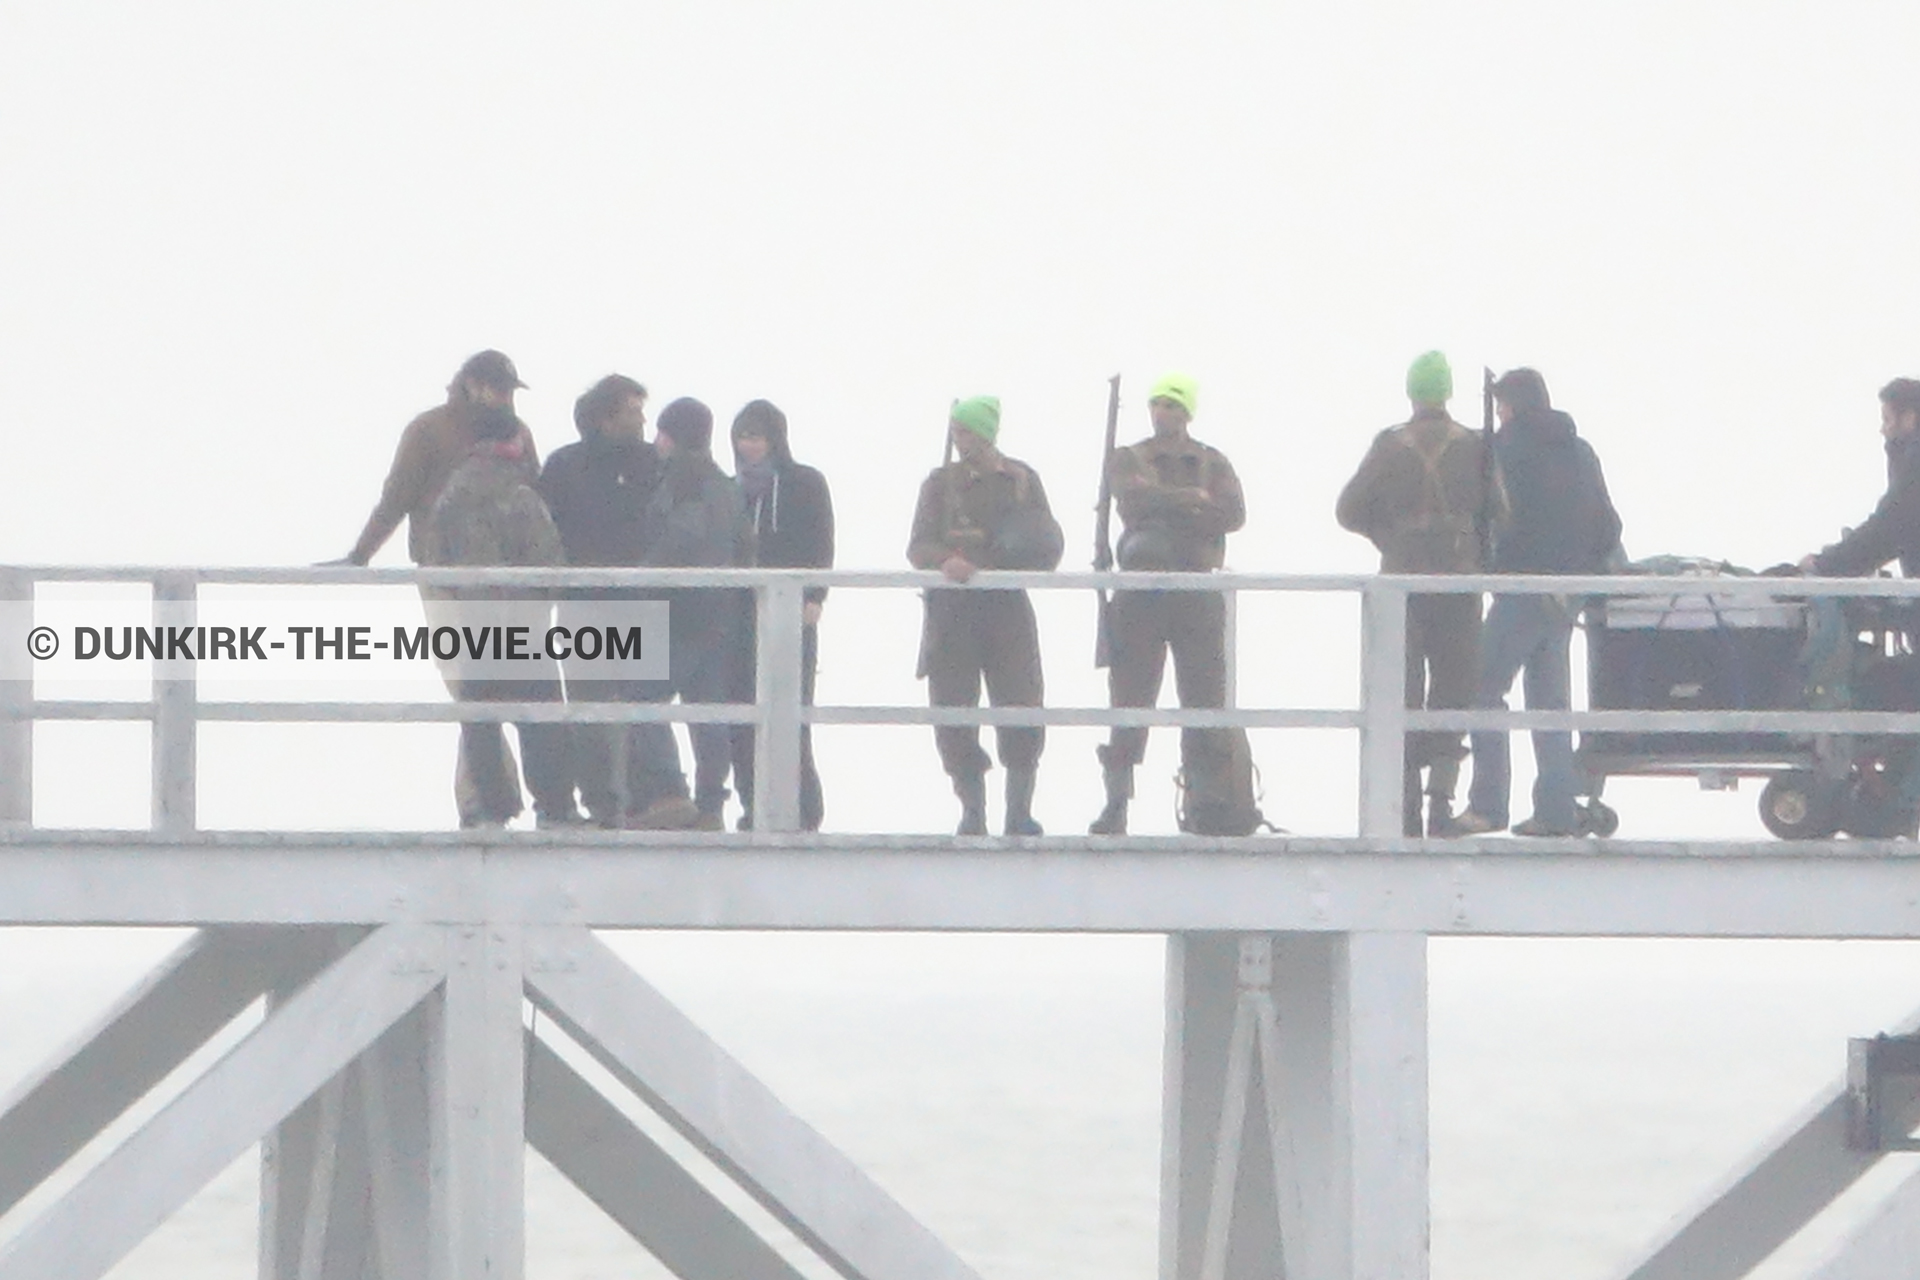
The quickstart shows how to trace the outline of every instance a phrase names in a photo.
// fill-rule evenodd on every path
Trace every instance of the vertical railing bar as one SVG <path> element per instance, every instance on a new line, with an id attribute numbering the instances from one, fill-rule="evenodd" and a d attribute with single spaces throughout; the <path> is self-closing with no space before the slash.
<path id="1" fill-rule="evenodd" d="M 0 609 L 5 609 L 5 625 L 0 627 L 0 826 L 27 827 L 32 826 L 34 661 L 28 646 L 35 616 L 34 581 L 27 571 L 11 568 L 0 572 Z"/>
<path id="2" fill-rule="evenodd" d="M 792 832 L 800 828 L 799 791 L 802 684 L 801 673 L 803 594 L 799 582 L 783 575 L 760 584 L 756 591 L 757 625 L 755 727 L 755 792 L 753 806 L 755 831 Z"/>
<path id="3" fill-rule="evenodd" d="M 1221 589 L 1223 612 L 1224 654 L 1224 708 L 1235 710 L 1238 706 L 1238 609 L 1237 588 L 1229 586 Z"/>
<path id="4" fill-rule="evenodd" d="M 1364 838 L 1390 838 L 1401 835 L 1406 735 L 1405 653 L 1407 593 L 1403 587 L 1374 580 L 1362 588 L 1362 658 L 1359 834 Z"/>
<path id="5" fill-rule="evenodd" d="M 186 834 L 196 829 L 197 665 L 192 659 L 156 659 L 153 678 L 152 777 L 152 829 L 162 834 Z M 192 628 L 197 620 L 197 581 L 191 571 L 167 570 L 155 575 L 153 591 L 153 619 L 157 628 Z"/>

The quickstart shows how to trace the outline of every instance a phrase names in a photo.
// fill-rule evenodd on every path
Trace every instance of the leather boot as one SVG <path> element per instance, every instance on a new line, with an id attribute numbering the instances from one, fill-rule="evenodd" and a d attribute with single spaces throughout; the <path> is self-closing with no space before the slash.
<path id="1" fill-rule="evenodd" d="M 984 774 L 977 772 L 953 776 L 953 788 L 961 803 L 961 818 L 956 831 L 956 835 L 969 836 L 987 835 L 985 811 L 986 799 Z"/>
<path id="2" fill-rule="evenodd" d="M 1021 767 L 1008 766 L 1005 787 L 1006 808 L 1004 832 L 1009 836 L 1036 836 L 1044 834 L 1042 826 L 1032 817 L 1031 808 L 1037 777 L 1037 768 L 1033 766 Z"/>
<path id="3" fill-rule="evenodd" d="M 1128 804 L 1133 794 L 1133 769 L 1129 766 L 1107 766 L 1103 773 L 1106 795 L 1105 807 L 1089 827 L 1089 833 L 1095 835 L 1123 835 L 1127 833 Z"/>

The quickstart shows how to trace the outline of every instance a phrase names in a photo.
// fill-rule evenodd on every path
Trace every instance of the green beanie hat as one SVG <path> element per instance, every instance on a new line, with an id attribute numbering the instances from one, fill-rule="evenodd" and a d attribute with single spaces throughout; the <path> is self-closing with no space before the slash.
<path id="1" fill-rule="evenodd" d="M 967 429 L 991 444 L 996 441 L 999 429 L 1000 413 L 1000 401 L 994 396 L 977 396 L 956 402 L 950 413 L 951 421 Z"/>
<path id="2" fill-rule="evenodd" d="M 1189 418 L 1195 417 L 1197 409 L 1197 382 L 1189 376 L 1178 374 L 1168 374 L 1152 385 L 1148 399 L 1166 399 L 1180 404 L 1186 411 Z"/>
<path id="3" fill-rule="evenodd" d="M 1427 405 L 1443 405 L 1450 399 L 1453 390 L 1452 372 L 1445 356 L 1440 351 L 1429 351 L 1415 359 L 1408 370 L 1406 388 L 1409 399 L 1415 403 Z"/>

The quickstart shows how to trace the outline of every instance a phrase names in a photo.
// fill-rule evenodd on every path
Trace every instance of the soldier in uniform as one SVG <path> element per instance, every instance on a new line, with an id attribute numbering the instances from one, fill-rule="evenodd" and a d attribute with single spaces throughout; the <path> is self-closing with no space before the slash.
<path id="1" fill-rule="evenodd" d="M 1505 515 L 1505 498 L 1484 437 L 1450 418 L 1445 406 L 1453 391 L 1452 372 L 1443 354 L 1434 350 L 1419 357 L 1408 370 L 1405 388 L 1413 409 L 1410 421 L 1381 431 L 1336 503 L 1336 518 L 1342 527 L 1367 537 L 1381 552 L 1381 572 L 1392 574 L 1484 573 L 1494 531 Z M 1471 705 L 1477 680 L 1481 604 L 1478 592 L 1409 596 L 1405 647 L 1407 707 L 1456 710 Z M 1427 771 L 1425 835 L 1443 837 L 1462 834 L 1451 809 L 1466 744 L 1462 733 L 1431 731 L 1407 736 L 1402 831 L 1411 836 L 1422 835 L 1420 772 Z"/>
<path id="2" fill-rule="evenodd" d="M 1124 527 L 1116 555 L 1122 571 L 1210 572 L 1223 566 L 1226 535 L 1243 526 L 1246 512 L 1240 483 L 1227 457 L 1187 434 L 1197 403 L 1197 384 L 1189 377 L 1171 374 L 1154 384 L 1149 396 L 1153 436 L 1115 451 L 1108 463 L 1110 485 Z M 1224 707 L 1226 690 L 1224 602 L 1216 592 L 1129 590 L 1116 592 L 1110 605 L 1111 662 L 1109 668 L 1110 701 L 1114 707 L 1146 707 L 1156 703 L 1170 650 L 1181 707 Z M 1134 771 L 1144 756 L 1147 729 L 1115 726 L 1108 744 L 1099 748 L 1107 802 L 1088 830 L 1095 835 L 1125 834 Z M 1197 742 L 1195 730 L 1182 730 L 1182 762 L 1190 762 Z"/>
<path id="3" fill-rule="evenodd" d="M 957 459 L 933 472 L 920 489 L 907 555 L 914 568 L 939 569 L 950 582 L 965 585 L 979 569 L 1050 570 L 1058 566 L 1064 542 L 1036 472 L 997 450 L 1000 410 L 998 399 L 983 396 L 957 402 L 948 427 Z M 1027 593 L 1017 589 L 953 589 L 929 591 L 923 645 L 931 706 L 978 706 L 983 677 L 992 706 L 1041 706 L 1043 699 L 1043 676 L 1035 616 Z M 936 745 L 962 808 L 958 835 L 985 835 L 985 774 L 991 766 L 975 727 L 936 726 Z M 1042 834 L 1030 811 L 1045 730 L 1039 726 L 1007 726 L 996 729 L 1000 761 L 1006 769 L 1006 835 Z"/>

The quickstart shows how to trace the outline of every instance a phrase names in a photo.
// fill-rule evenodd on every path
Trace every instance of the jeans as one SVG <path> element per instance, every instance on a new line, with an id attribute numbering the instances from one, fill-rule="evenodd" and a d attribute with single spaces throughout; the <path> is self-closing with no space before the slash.
<path id="1" fill-rule="evenodd" d="M 1574 613 L 1565 599 L 1547 595 L 1495 596 L 1481 635 L 1480 677 L 1475 706 L 1480 709 L 1503 709 L 1515 676 L 1524 671 L 1523 687 L 1528 710 L 1564 710 L 1570 707 L 1570 644 Z M 1537 773 L 1533 794 L 1533 819 L 1555 830 L 1574 832 L 1579 824 L 1574 803 L 1579 786 L 1574 766 L 1571 732 L 1542 730 L 1531 733 Z M 1507 731 L 1472 732 L 1473 776 L 1468 807 L 1501 827 L 1508 825 L 1511 769 Z"/>

